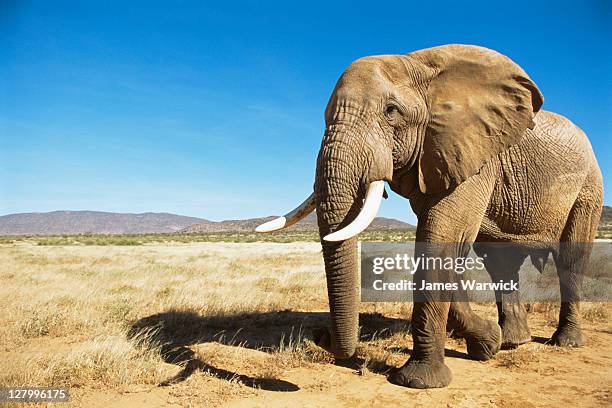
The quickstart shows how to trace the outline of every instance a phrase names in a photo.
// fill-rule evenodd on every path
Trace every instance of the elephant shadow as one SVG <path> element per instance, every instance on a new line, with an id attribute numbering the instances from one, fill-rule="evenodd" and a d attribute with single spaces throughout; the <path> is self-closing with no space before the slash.
<path id="1" fill-rule="evenodd" d="M 184 380 L 197 371 L 206 371 L 219 378 L 230 380 L 238 380 L 246 386 L 271 391 L 289 392 L 299 390 L 298 385 L 278 379 L 261 379 L 215 367 L 199 358 L 189 346 L 209 342 L 215 342 L 267 352 L 277 350 L 281 345 L 306 339 L 313 340 L 313 331 L 328 326 L 329 314 L 322 312 L 277 311 L 205 316 L 189 311 L 171 310 L 142 318 L 134 322 L 128 329 L 127 338 L 143 346 L 159 348 L 162 359 L 168 363 L 182 366 L 181 372 L 160 384 L 162 386 L 170 385 Z M 388 337 L 399 331 L 408 329 L 410 324 L 409 320 L 386 317 L 378 313 L 364 313 L 359 315 L 360 341 L 366 341 Z M 389 371 L 392 367 L 385 366 L 376 371 L 383 373 Z M 345 362 L 338 362 L 339 365 L 347 366 Z"/>

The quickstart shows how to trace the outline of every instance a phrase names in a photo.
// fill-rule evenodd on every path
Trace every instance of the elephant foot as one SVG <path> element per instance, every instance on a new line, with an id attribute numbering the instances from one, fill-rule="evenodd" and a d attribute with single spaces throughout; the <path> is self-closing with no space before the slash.
<path id="1" fill-rule="evenodd" d="M 421 360 L 415 360 L 411 359 L 402 367 L 395 372 L 389 377 L 389 381 L 395 384 L 411 388 L 423 389 L 430 388 L 441 388 L 446 386 L 451 382 L 452 376 L 450 369 L 441 361 L 434 362 Z"/>
<path id="2" fill-rule="evenodd" d="M 502 331 L 502 340 L 501 349 L 515 349 L 520 345 L 531 341 L 531 335 L 527 320 L 527 313 L 521 305 L 521 310 L 516 314 L 509 314 L 505 315 L 500 324 Z"/>
<path id="3" fill-rule="evenodd" d="M 469 357 L 475 360 L 484 361 L 491 359 L 500 350 L 502 342 L 502 330 L 498 324 L 492 321 L 484 320 L 484 324 L 482 328 L 475 332 L 471 332 L 465 335 L 467 350 Z"/>
<path id="4" fill-rule="evenodd" d="M 332 340 L 332 336 L 328 328 L 317 328 L 313 330 L 313 340 L 315 344 L 328 352 L 333 355 L 334 355 L 337 361 L 352 360 L 356 355 L 356 350 L 353 348 L 352 352 L 342 351 L 336 350 L 333 346 Z"/>
<path id="5" fill-rule="evenodd" d="M 585 339 L 579 326 L 571 325 L 573 326 L 567 325 L 558 328 L 550 339 L 547 344 L 556 346 L 567 347 L 581 347 L 585 344 Z"/>

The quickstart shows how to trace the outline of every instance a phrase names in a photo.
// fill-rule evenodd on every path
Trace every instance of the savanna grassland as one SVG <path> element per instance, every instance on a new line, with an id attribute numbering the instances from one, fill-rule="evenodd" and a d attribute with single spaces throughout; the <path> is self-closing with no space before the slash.
<path id="1" fill-rule="evenodd" d="M 84 245 L 107 246 L 111 245 L 130 246 L 158 243 L 162 244 L 173 243 L 218 242 L 233 243 L 252 243 L 257 242 L 280 243 L 307 242 L 319 242 L 318 231 L 292 231 L 278 231 L 273 234 L 265 234 L 240 232 L 232 233 L 228 232 L 191 234 L 180 233 L 172 234 L 126 234 L 110 235 L 92 234 L 37 236 L 0 236 L 0 244 L 29 243 L 36 245 L 51 246 L 74 245 Z M 367 230 L 360 235 L 364 241 L 383 242 L 403 242 L 414 239 L 416 233 L 412 230 Z"/>
<path id="2" fill-rule="evenodd" d="M 514 350 L 501 351 L 493 361 L 481 362 L 468 360 L 462 339 L 447 339 L 447 364 L 455 375 L 452 384 L 446 389 L 419 391 L 388 384 L 385 374 L 406 361 L 413 345 L 409 333 L 410 303 L 363 303 L 361 310 L 361 341 L 357 361 L 346 366 L 334 365 L 330 356 L 311 342 L 313 329 L 327 325 L 327 304 L 323 264 L 316 236 L 306 236 L 298 243 L 293 236 L 272 235 L 262 238 L 240 235 L 215 238 L 152 235 L 144 236 L 3 238 L 0 251 L 0 386 L 69 386 L 71 401 L 60 406 L 143 406 L 243 406 L 302 407 L 335 406 L 368 407 L 377 405 L 539 407 L 611 405 L 612 401 L 612 328 L 609 323 L 612 309 L 608 303 L 584 303 L 582 310 L 587 346 L 571 350 L 543 345 L 556 326 L 558 306 L 544 303 L 528 304 L 533 341 Z M 480 304 L 473 306 L 480 315 L 497 318 L 494 304 Z M 383 235 L 386 240 L 406 240 L 405 233 Z"/>

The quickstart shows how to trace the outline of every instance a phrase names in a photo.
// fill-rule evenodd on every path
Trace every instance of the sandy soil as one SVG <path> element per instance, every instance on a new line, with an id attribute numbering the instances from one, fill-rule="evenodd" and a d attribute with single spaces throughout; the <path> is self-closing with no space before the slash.
<path id="1" fill-rule="evenodd" d="M 509 408 L 574 406 L 591 407 L 611 406 L 612 402 L 612 331 L 592 326 L 584 330 L 588 337 L 587 345 L 580 349 L 567 350 L 532 342 L 512 351 L 501 351 L 496 359 L 485 363 L 469 360 L 465 354 L 465 347 L 452 340 L 447 348 L 447 364 L 453 372 L 453 382 L 448 388 L 429 390 L 414 390 L 396 386 L 388 382 L 385 375 L 331 364 L 313 364 L 308 366 L 284 370 L 267 384 L 260 384 L 258 389 L 244 384 L 240 393 L 220 396 L 220 405 L 230 407 L 346 407 L 399 406 L 432 407 L 464 407 L 485 406 Z M 101 392 L 86 393 L 82 400 L 83 406 L 100 407 L 147 407 L 186 406 L 185 394 L 181 392 L 179 397 L 174 397 L 171 386 L 139 389 L 120 394 Z M 232 377 L 256 375 L 244 362 L 253 360 L 257 364 L 273 364 L 269 354 L 258 350 L 207 343 L 190 346 L 205 364 L 210 353 L 225 357 L 225 364 L 214 368 L 232 373 Z M 206 401 L 206 396 L 218 394 L 227 378 L 213 378 L 191 390 L 193 406 Z M 543 341 L 543 337 L 550 335 L 550 329 L 535 325 L 532 318 L 532 328 L 537 341 Z M 188 379 L 176 387 L 191 387 Z"/>

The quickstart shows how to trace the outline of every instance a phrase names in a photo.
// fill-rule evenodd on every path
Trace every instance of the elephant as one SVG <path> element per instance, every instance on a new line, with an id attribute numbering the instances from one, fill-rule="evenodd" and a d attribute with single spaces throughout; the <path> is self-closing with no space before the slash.
<path id="1" fill-rule="evenodd" d="M 585 342 L 579 323 L 580 278 L 591 247 L 565 244 L 593 243 L 603 203 L 602 175 L 588 138 L 577 126 L 559 114 L 541 110 L 543 95 L 528 74 L 508 57 L 485 47 L 451 44 L 416 51 L 408 54 L 369 56 L 353 61 L 338 79 L 325 110 L 325 131 L 317 159 L 313 193 L 293 211 L 257 227 L 258 233 L 284 229 L 316 210 L 326 274 L 331 328 L 316 335 L 315 341 L 340 360 L 354 357 L 358 340 L 359 273 L 357 235 L 373 221 L 385 193 L 385 182 L 396 194 L 408 199 L 417 219 L 416 240 L 428 255 L 461 257 L 472 244 L 478 252 L 497 242 L 534 244 L 519 256 L 507 261 L 503 250 L 493 254 L 486 266 L 491 276 L 516 273 L 527 256 L 540 262 L 552 253 L 561 283 L 559 324 L 549 342 L 563 346 L 580 346 Z M 503 345 L 514 346 L 530 340 L 526 313 L 516 294 L 496 293 L 499 321 L 485 320 L 473 312 L 468 302 L 458 300 L 453 294 L 443 295 L 416 288 L 410 328 L 414 345 L 408 362 L 390 374 L 390 382 L 413 388 L 447 387 L 453 377 L 443 358 L 447 324 L 465 337 L 469 357 L 479 360 L 491 359 Z M 423 279 L 456 280 L 456 274 L 433 268 L 415 273 Z"/>

